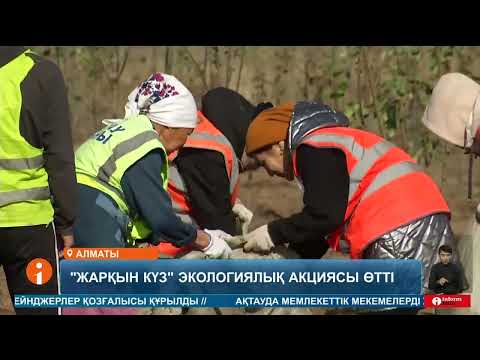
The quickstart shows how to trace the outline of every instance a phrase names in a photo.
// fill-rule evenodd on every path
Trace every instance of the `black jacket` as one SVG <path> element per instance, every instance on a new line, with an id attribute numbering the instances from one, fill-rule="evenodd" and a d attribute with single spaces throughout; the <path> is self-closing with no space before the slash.
<path id="1" fill-rule="evenodd" d="M 297 152 L 297 162 L 300 176 L 303 182 L 304 192 L 303 198 L 304 206 L 302 211 L 287 218 L 283 218 L 269 223 L 268 228 L 272 241 L 276 244 L 287 243 L 304 258 L 321 258 L 327 250 L 328 246 L 324 238 L 339 227 L 343 222 L 348 203 L 349 181 L 345 155 L 340 149 L 321 149 L 308 146 L 300 146 Z"/>
<path id="2" fill-rule="evenodd" d="M 230 234 L 236 233 L 234 216 L 230 199 L 230 185 L 223 156 L 215 151 L 199 149 L 182 148 L 175 161 L 186 186 L 192 211 L 192 215 L 200 228 L 215 229 L 220 229 Z M 208 92 L 202 99 L 202 112 L 212 123 L 231 143 L 239 160 L 244 152 L 246 134 L 256 108 L 239 94 L 226 88 L 217 88 Z"/>
<path id="3" fill-rule="evenodd" d="M 53 198 L 54 212 L 54 220 L 58 234 L 71 234 L 77 203 L 77 192 L 69 108 L 65 83 L 60 70 L 56 64 L 40 56 L 32 54 L 30 57 L 34 60 L 35 64 L 24 80 L 21 85 L 22 103 L 20 118 L 20 133 L 29 144 L 37 148 L 44 148 L 45 168 L 48 174 L 49 187 Z M 4 66 L 26 50 L 22 47 L 0 47 L 0 67 Z"/>

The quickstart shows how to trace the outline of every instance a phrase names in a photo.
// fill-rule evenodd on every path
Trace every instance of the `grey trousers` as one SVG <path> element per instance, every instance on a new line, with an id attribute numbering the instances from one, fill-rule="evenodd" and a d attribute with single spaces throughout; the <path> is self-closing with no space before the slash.
<path id="1" fill-rule="evenodd" d="M 365 249 L 363 254 L 363 258 L 368 259 L 413 259 L 420 260 L 423 265 L 423 274 L 424 286 L 427 287 L 430 273 L 432 266 L 440 260 L 438 251 L 440 246 L 445 245 L 450 245 L 453 250 L 453 254 L 452 261 L 462 267 L 458 254 L 457 247 L 457 243 L 452 231 L 448 215 L 444 213 L 439 213 L 424 217 L 404 226 L 398 228 L 382 236 Z M 465 278 L 464 283 L 468 286 Z"/>
<path id="2" fill-rule="evenodd" d="M 421 218 L 406 225 L 398 228 L 384 235 L 367 247 L 362 256 L 367 259 L 413 259 L 420 260 L 423 265 L 423 287 L 427 289 L 432 266 L 436 263 L 440 261 L 439 254 L 439 247 L 443 245 L 448 245 L 452 247 L 453 251 L 452 261 L 456 263 L 463 269 L 457 249 L 457 242 L 451 229 L 449 216 L 444 213 L 439 213 Z M 464 275 L 464 283 L 468 288 L 468 281 Z M 359 310 L 360 314 L 365 311 Z"/>

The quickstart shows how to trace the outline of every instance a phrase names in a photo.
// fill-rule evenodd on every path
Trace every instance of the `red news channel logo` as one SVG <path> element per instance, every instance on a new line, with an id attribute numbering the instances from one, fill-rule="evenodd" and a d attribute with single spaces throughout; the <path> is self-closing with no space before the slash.
<path id="1" fill-rule="evenodd" d="M 466 308 L 471 306 L 471 294 L 434 294 L 432 295 L 424 295 L 424 308 Z"/>

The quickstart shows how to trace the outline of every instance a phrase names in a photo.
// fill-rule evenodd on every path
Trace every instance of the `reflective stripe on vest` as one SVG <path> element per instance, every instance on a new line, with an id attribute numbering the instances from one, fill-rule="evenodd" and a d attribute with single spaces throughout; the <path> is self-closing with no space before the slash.
<path id="1" fill-rule="evenodd" d="M 169 181 L 175 188 L 184 193 L 188 200 L 188 196 L 186 187 L 182 177 L 181 176 L 176 165 L 174 163 L 170 165 Z M 230 183 L 230 194 L 233 195 L 236 189 L 237 184 L 239 180 L 239 168 L 238 161 L 233 161 L 231 175 L 229 175 Z"/>
<path id="2" fill-rule="evenodd" d="M 22 159 L 0 159 L 0 170 L 15 170 L 32 169 L 36 169 L 40 168 L 44 166 L 44 162 L 43 154 L 35 157 Z"/>
<path id="3" fill-rule="evenodd" d="M 186 194 L 186 187 L 182 177 L 180 175 L 177 167 L 175 164 L 171 164 L 169 168 L 169 183 L 175 187 L 177 189 L 185 193 L 185 197 L 186 195 L 188 198 L 188 194 Z"/>
<path id="4" fill-rule="evenodd" d="M 50 200 L 50 192 L 48 187 L 42 187 L 40 188 L 33 188 L 29 189 L 12 191 L 4 192 L 0 192 L 0 207 L 13 203 L 34 200 Z"/>
<path id="5" fill-rule="evenodd" d="M 423 172 L 423 169 L 417 164 L 410 162 L 406 161 L 404 162 L 398 163 L 391 166 L 378 173 L 373 182 L 369 185 L 367 189 L 363 194 L 362 199 L 366 199 L 374 193 L 395 180 L 407 174 L 417 172 Z"/>
<path id="6" fill-rule="evenodd" d="M 0 227 L 12 227 L 42 225 L 50 223 L 53 219 L 54 212 L 49 191 L 48 175 L 44 166 L 43 148 L 34 147 L 24 138 L 20 131 L 21 109 L 23 103 L 21 85 L 35 65 L 34 59 L 29 54 L 31 50 L 27 50 L 6 64 L 0 67 L 0 216 Z"/>
<path id="7" fill-rule="evenodd" d="M 345 152 L 350 180 L 348 203 L 343 226 L 330 236 L 330 243 L 334 249 L 345 248 L 345 244 L 340 241 L 342 235 L 350 247 L 350 253 L 353 258 L 360 258 L 363 250 L 370 242 L 395 229 L 419 218 L 439 212 L 449 212 L 449 208 L 435 183 L 409 155 L 399 148 L 378 136 L 364 131 L 350 128 L 327 128 L 317 130 L 306 136 L 299 145 L 303 144 L 316 147 L 337 148 Z M 296 152 L 293 156 L 294 173 L 298 177 L 299 173 L 296 167 Z"/>
<path id="8" fill-rule="evenodd" d="M 110 178 L 117 169 L 116 161 L 125 155 L 131 152 L 145 143 L 152 140 L 158 139 L 158 135 L 152 131 L 148 131 L 139 134 L 115 146 L 112 151 L 112 154 L 107 160 L 100 168 L 98 172 L 97 177 L 104 182 L 108 183 Z"/>
<path id="9" fill-rule="evenodd" d="M 144 238 L 151 232 L 148 227 L 136 214 L 132 214 L 126 203 L 121 186 L 121 180 L 126 170 L 149 152 L 158 149 L 162 151 L 166 161 L 167 157 L 165 151 L 156 132 L 153 128 L 149 119 L 143 114 L 106 127 L 95 134 L 78 148 L 75 154 L 77 177 L 78 182 L 97 189 L 110 196 L 123 212 L 130 216 L 127 232 L 129 244 L 134 245 L 135 239 Z M 166 190 L 168 182 L 168 163 L 164 160 L 162 171 L 158 176 L 162 178 L 162 186 Z"/>
<path id="10" fill-rule="evenodd" d="M 233 195 L 239 178 L 239 163 L 234 150 L 231 144 L 228 140 L 224 135 L 214 135 L 204 132 L 193 132 L 189 137 L 189 139 L 184 147 L 189 148 L 196 147 L 198 146 L 194 146 L 193 141 L 197 140 L 220 144 L 226 147 L 230 151 L 232 155 L 231 166 L 229 166 L 229 162 L 223 151 L 222 154 L 225 159 L 226 166 L 230 181 L 230 194 Z M 202 148 L 214 150 L 219 150 L 215 147 L 202 147 Z"/>
<path id="11" fill-rule="evenodd" d="M 176 165 L 172 164 L 169 169 L 169 186 L 174 187 L 176 191 L 172 191 L 170 188 L 170 194 L 172 201 L 172 206 L 175 213 L 180 217 L 183 222 L 191 224 L 198 225 L 190 215 L 189 216 L 190 210 L 183 199 L 188 201 L 188 196 L 185 184 L 182 178 L 179 173 Z M 181 194 L 177 193 L 181 191 Z"/>
<path id="12" fill-rule="evenodd" d="M 29 189 L 0 192 L 0 206 L 4 206 L 8 204 L 32 200 L 50 200 L 50 195 L 49 186 L 34 188 Z M 23 159 L 0 159 L 0 170 L 23 170 L 28 169 L 35 170 L 43 167 L 44 163 L 44 159 L 42 155 L 31 158 Z"/>
<path id="13" fill-rule="evenodd" d="M 232 205 L 234 204 L 238 193 L 239 177 L 239 163 L 234 150 L 231 144 L 228 140 L 201 112 L 197 112 L 200 120 L 199 124 L 188 138 L 183 148 L 196 148 L 217 151 L 224 157 L 226 170 L 230 183 L 230 198 Z M 174 161 L 176 153 L 169 156 L 171 162 L 169 170 L 169 184 L 168 188 L 172 203 L 173 209 L 183 222 L 199 226 L 191 215 L 191 210 L 188 198 L 188 192 L 183 179 Z M 169 243 L 162 243 L 157 246 L 160 253 L 172 256 L 179 256 L 192 249 L 188 247 L 178 248 Z"/>
<path id="14" fill-rule="evenodd" d="M 358 162 L 354 167 L 350 173 L 349 201 L 351 201 L 356 192 L 361 181 L 375 163 L 390 150 L 396 146 L 384 139 L 370 148 L 366 148 L 358 143 L 354 138 L 340 135 L 326 134 L 324 135 L 315 135 L 307 136 L 302 143 L 308 144 L 312 142 L 323 143 L 335 143 L 340 144 L 351 152 Z M 423 171 L 421 170 L 415 170 L 411 168 L 412 171 Z M 390 178 L 394 181 L 394 176 Z M 386 168 L 385 171 L 389 171 Z"/>
<path id="15" fill-rule="evenodd" d="M 199 112 L 198 115 L 201 121 L 199 125 L 188 138 L 183 148 L 197 148 L 218 151 L 223 155 L 227 172 L 230 182 L 230 191 L 232 206 L 235 202 L 238 189 L 239 177 L 239 163 L 232 146 L 228 140 L 214 125 Z M 173 161 L 170 166 L 169 183 L 169 192 L 171 196 L 174 209 L 179 215 L 183 215 L 182 219 L 189 223 L 196 223 L 193 219 L 189 218 L 190 209 L 188 203 L 188 192 L 182 177 Z M 174 159 L 175 156 L 171 156 L 170 160 Z"/>

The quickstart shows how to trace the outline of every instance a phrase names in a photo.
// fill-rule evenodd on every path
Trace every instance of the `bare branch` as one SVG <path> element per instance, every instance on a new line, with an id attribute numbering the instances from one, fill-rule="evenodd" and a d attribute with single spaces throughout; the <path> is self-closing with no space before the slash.
<path id="1" fill-rule="evenodd" d="M 245 54 L 246 54 L 246 50 L 244 46 L 242 48 L 240 60 L 240 64 L 238 74 L 236 88 L 237 93 L 239 90 L 241 78 L 241 75 L 243 70 Z"/>
<path id="2" fill-rule="evenodd" d="M 111 79 L 111 75 L 109 71 L 108 72 L 108 68 L 103 60 L 104 59 L 100 56 L 97 56 L 96 51 L 96 49 L 93 49 L 92 54 L 92 56 L 95 66 L 97 62 L 101 65 L 102 69 L 101 70 L 106 79 L 110 81 Z"/>
<path id="3" fill-rule="evenodd" d="M 228 50 L 226 61 L 226 76 L 225 87 L 228 88 L 232 76 L 233 70 L 232 66 L 231 65 L 233 49 L 228 49 L 227 52 Z"/>
<path id="4" fill-rule="evenodd" d="M 376 99 L 376 93 L 372 82 L 370 69 L 369 67 L 368 58 L 366 52 L 367 51 L 363 48 L 360 50 L 363 57 L 364 64 L 366 75 L 367 81 L 372 99 L 372 100 L 374 107 L 375 116 L 377 120 L 380 134 L 383 138 L 384 136 L 384 132 L 382 120 L 381 116 Z"/>
<path id="5" fill-rule="evenodd" d="M 204 53 L 203 70 L 203 74 L 204 72 L 205 79 L 207 78 L 208 64 L 208 46 L 205 46 Z M 205 81 L 206 84 L 206 80 Z"/>
<path id="6" fill-rule="evenodd" d="M 116 78 L 117 82 L 123 73 L 126 66 L 127 61 L 129 57 L 129 52 L 130 50 L 128 46 L 127 49 L 126 48 L 125 53 L 122 64 L 118 73 L 117 74 L 117 80 Z"/>
<path id="7" fill-rule="evenodd" d="M 166 46 L 165 58 L 164 67 L 166 73 L 170 73 L 170 47 L 168 46 Z"/>
<path id="8" fill-rule="evenodd" d="M 120 65 L 120 51 L 119 46 L 115 46 L 114 48 L 115 52 L 115 74 L 118 74 Z"/>
<path id="9" fill-rule="evenodd" d="M 205 75 L 204 72 L 199 64 L 195 59 L 187 47 L 183 47 L 185 52 L 189 57 L 197 71 L 202 80 L 203 86 L 204 86 L 204 90 L 208 89 L 208 86 L 204 76 Z"/>

